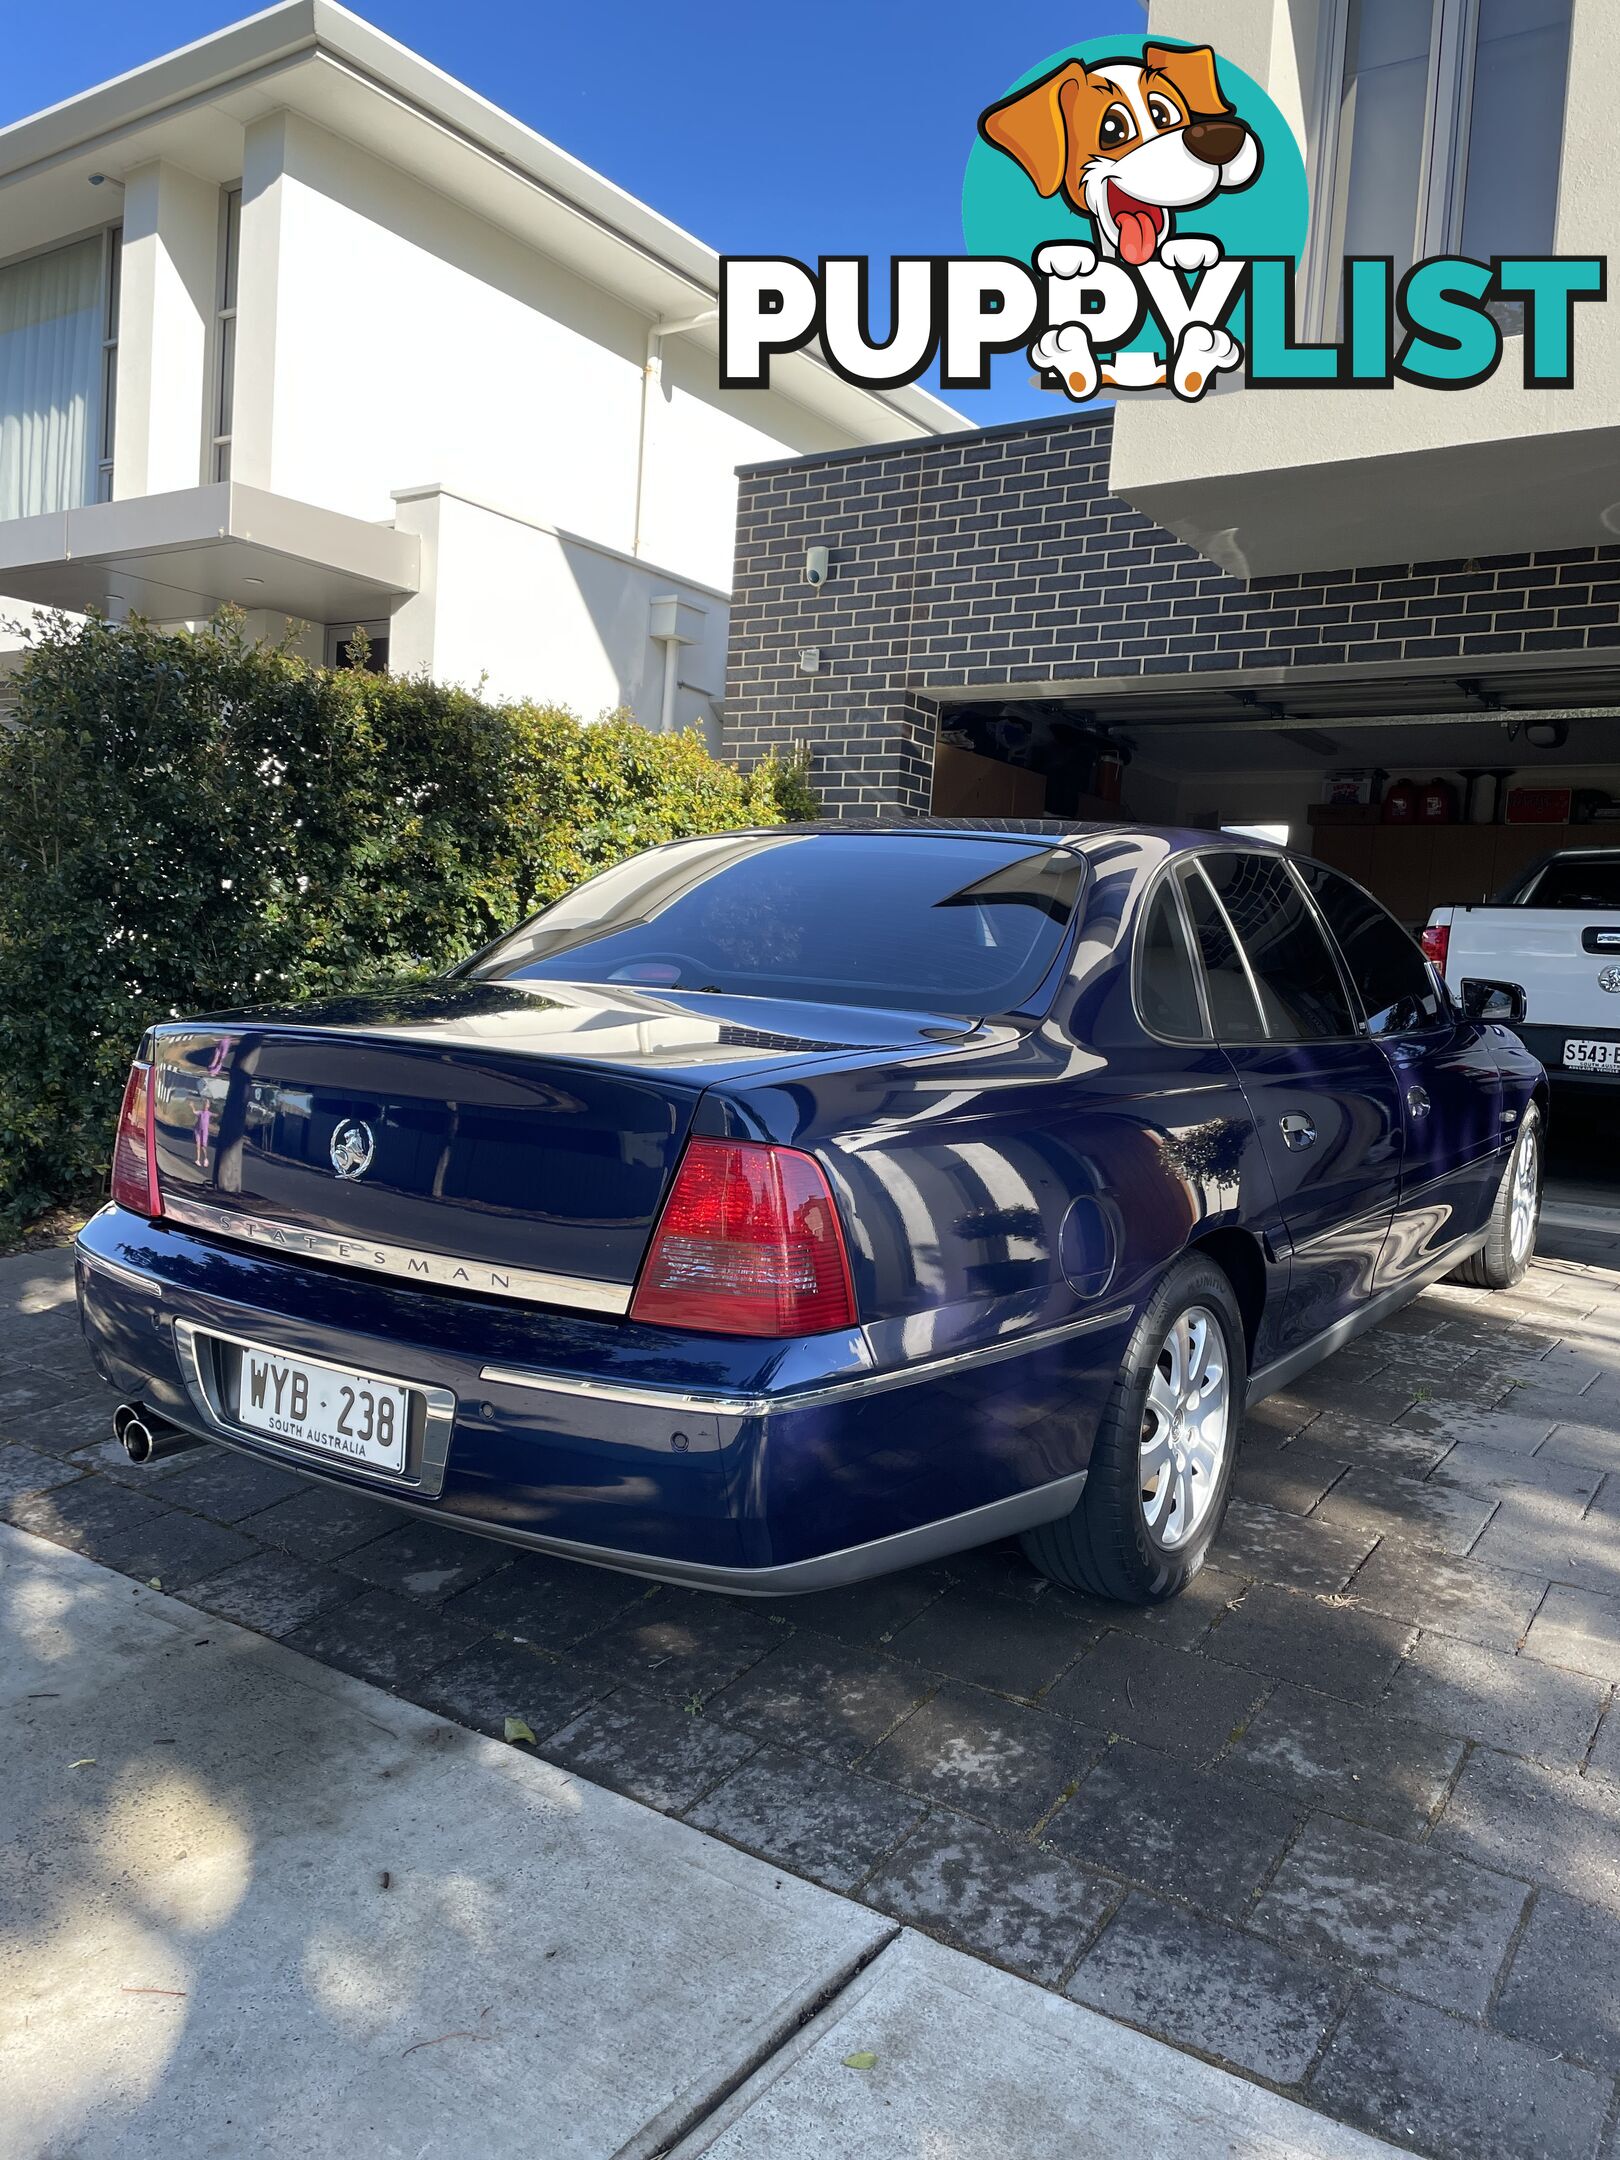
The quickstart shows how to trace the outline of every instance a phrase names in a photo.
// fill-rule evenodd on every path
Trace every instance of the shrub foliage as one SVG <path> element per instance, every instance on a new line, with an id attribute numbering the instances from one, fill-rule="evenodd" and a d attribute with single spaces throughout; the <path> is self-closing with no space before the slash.
<path id="1" fill-rule="evenodd" d="M 697 734 L 649 735 L 621 713 L 587 726 L 559 707 L 497 704 L 425 680 L 312 668 L 289 653 L 246 640 L 228 616 L 197 635 L 141 625 L 50 623 L 23 660 L 13 727 L 0 724 L 0 1223 L 14 1225 L 103 1177 L 126 1066 L 145 1026 L 160 1018 L 391 981 L 440 970 L 611 861 L 669 838 L 814 814 L 802 771 L 765 765 L 746 776 L 710 757 Z"/>

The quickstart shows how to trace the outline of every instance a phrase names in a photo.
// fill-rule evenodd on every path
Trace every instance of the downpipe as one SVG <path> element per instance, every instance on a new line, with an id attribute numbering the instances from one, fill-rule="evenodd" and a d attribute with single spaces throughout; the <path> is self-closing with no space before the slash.
<path id="1" fill-rule="evenodd" d="M 141 1465 L 205 1444 L 202 1440 L 149 1411 L 141 1403 L 122 1403 L 113 1414 L 113 1434 L 133 1464 Z"/>

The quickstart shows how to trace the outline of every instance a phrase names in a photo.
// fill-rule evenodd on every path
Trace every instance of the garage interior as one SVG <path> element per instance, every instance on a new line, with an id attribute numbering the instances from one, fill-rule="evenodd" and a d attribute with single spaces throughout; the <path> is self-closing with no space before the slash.
<path id="1" fill-rule="evenodd" d="M 1563 846 L 1620 846 L 1620 669 L 1573 668 L 1564 664 L 1486 676 L 1475 672 L 1311 679 L 1300 668 L 1159 691 L 1147 681 L 952 691 L 942 703 L 932 806 L 941 815 L 1068 817 L 1261 832 L 1345 870 L 1414 928 L 1438 905 L 1490 898 L 1535 857 Z M 1395 819 L 1391 812 L 1414 796 L 1450 816 Z"/>

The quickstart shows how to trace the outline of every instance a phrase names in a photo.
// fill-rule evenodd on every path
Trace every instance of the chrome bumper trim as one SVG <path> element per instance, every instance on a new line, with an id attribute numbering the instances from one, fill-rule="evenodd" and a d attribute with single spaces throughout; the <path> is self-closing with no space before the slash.
<path id="1" fill-rule="evenodd" d="M 276 1356 L 278 1346 L 176 1318 L 173 1327 L 181 1375 L 194 1409 L 209 1437 L 233 1443 L 243 1443 L 301 1470 L 329 1469 L 374 1486 L 383 1493 L 437 1498 L 442 1491 L 457 1401 L 451 1390 L 414 1381 L 407 1375 L 388 1375 L 425 1400 L 421 1434 L 410 1436 L 405 1475 L 372 1468 L 318 1449 L 302 1447 L 240 1424 L 223 1406 L 212 1345 L 219 1342 Z M 294 1356 L 315 1354 L 280 1352 Z"/>
<path id="2" fill-rule="evenodd" d="M 762 1396 L 733 1396 L 615 1383 L 532 1369 L 489 1365 L 482 1368 L 480 1378 L 484 1383 L 510 1386 L 618 1406 L 696 1413 L 742 1418 L 756 1415 L 781 1399 Z"/>
<path id="3" fill-rule="evenodd" d="M 1025 1354 L 1129 1320 L 1131 1307 L 1122 1305 L 1041 1331 L 914 1363 L 788 1391 L 738 1396 L 610 1382 L 536 1369 L 490 1365 L 481 1369 L 480 1378 L 490 1385 L 505 1385 L 630 1406 L 744 1418 L 809 1407 L 817 1408 L 926 1382 Z"/>
<path id="4" fill-rule="evenodd" d="M 454 1288 L 506 1299 L 620 1316 L 629 1311 L 631 1286 L 516 1267 L 500 1267 L 427 1250 L 397 1247 L 360 1237 L 315 1231 L 208 1205 L 186 1197 L 165 1195 L 163 1219 L 207 1232 L 244 1245 L 267 1247 L 289 1257 L 302 1257 L 429 1287 Z"/>

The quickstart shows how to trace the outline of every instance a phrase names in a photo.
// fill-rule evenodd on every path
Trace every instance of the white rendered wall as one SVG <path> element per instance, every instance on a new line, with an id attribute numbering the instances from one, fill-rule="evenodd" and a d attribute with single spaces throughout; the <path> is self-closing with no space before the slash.
<path id="1" fill-rule="evenodd" d="M 279 111 L 245 129 L 237 284 L 237 323 L 233 400 L 232 479 L 269 491 L 275 450 L 283 209 L 289 189 L 283 173 L 290 116 Z"/>
<path id="2" fill-rule="evenodd" d="M 681 646 L 675 723 L 715 733 L 707 691 L 718 697 L 723 687 L 728 608 L 723 594 L 570 535 L 433 487 L 401 493 L 395 523 L 422 536 L 424 590 L 395 614 L 389 664 L 395 673 L 422 671 L 495 699 L 520 698 L 564 704 L 588 721 L 623 704 L 647 728 L 660 725 L 664 649 L 650 635 L 652 601 L 672 592 L 703 611 L 699 641 Z"/>
<path id="3" fill-rule="evenodd" d="M 119 499 L 195 487 L 202 481 L 213 362 L 212 339 L 216 307 L 221 198 L 218 188 L 176 165 L 157 161 L 130 172 L 124 195 L 113 495 Z"/>
<path id="4" fill-rule="evenodd" d="M 737 494 L 736 467 L 781 457 L 846 448 L 852 440 L 785 399 L 765 391 L 727 392 L 724 406 L 716 400 L 717 354 L 694 339 L 679 337 L 664 342 L 661 370 L 650 385 L 640 554 L 651 561 L 677 565 L 704 582 L 728 590 L 732 582 Z"/>
<path id="5" fill-rule="evenodd" d="M 20 653 L 27 648 L 29 628 L 44 621 L 52 611 L 34 605 L 28 602 L 0 596 L 0 655 Z"/>
<path id="6" fill-rule="evenodd" d="M 254 356 L 238 379 L 237 477 L 305 501 L 375 520 L 390 516 L 392 491 L 428 472 L 452 489 L 627 552 L 632 548 L 647 318 L 412 179 L 295 115 L 280 113 L 250 128 L 245 166 L 240 344 Z M 714 380 L 714 359 L 669 342 L 666 378 L 649 399 L 642 552 L 710 585 L 730 584 L 738 462 L 838 445 L 842 439 L 783 397 L 703 398 L 697 384 Z"/>

